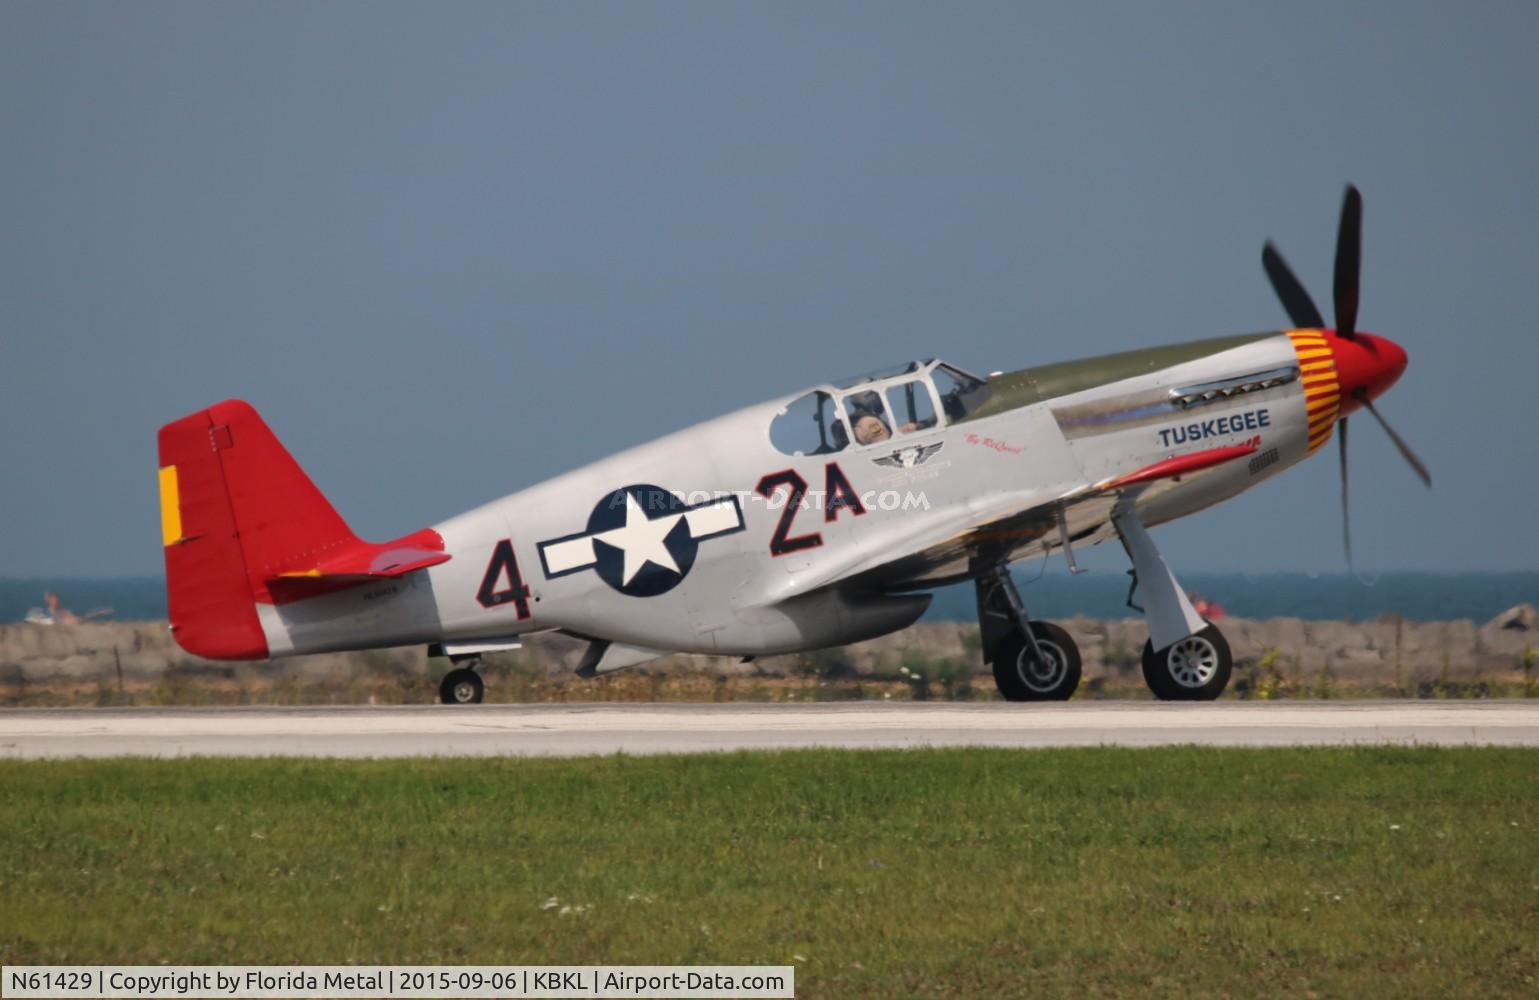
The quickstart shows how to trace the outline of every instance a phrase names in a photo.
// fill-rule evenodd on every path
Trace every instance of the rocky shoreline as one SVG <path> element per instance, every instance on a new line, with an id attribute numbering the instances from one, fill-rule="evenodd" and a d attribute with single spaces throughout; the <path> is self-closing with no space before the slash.
<path id="1" fill-rule="evenodd" d="M 23 623 L 0 626 L 0 703 L 136 703 L 430 701 L 444 661 L 430 661 L 421 647 L 224 664 L 190 656 L 174 644 L 164 621 L 43 625 Z M 783 698 L 804 690 L 818 696 L 988 697 L 993 688 L 978 653 L 977 627 L 966 623 L 928 622 L 871 642 L 796 656 L 769 657 L 749 663 L 723 657 L 673 655 L 596 682 L 572 677 L 582 644 L 558 635 L 531 636 L 524 650 L 488 658 L 489 696 L 510 700 L 606 698 Z M 1524 604 L 1482 625 L 1471 621 L 1409 622 L 1385 618 L 1369 622 L 1225 619 L 1221 624 L 1237 659 L 1235 694 L 1241 697 L 1368 692 L 1483 694 L 1531 690 L 1539 677 L 1539 612 Z M 1079 644 L 1084 662 L 1084 695 L 1136 694 L 1141 687 L 1138 659 L 1147 634 L 1140 619 L 1061 621 Z"/>

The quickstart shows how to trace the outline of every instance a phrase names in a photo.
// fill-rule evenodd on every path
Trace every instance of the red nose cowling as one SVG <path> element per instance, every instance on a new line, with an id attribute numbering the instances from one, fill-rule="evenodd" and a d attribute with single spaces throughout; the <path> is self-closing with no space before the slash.
<path id="1" fill-rule="evenodd" d="M 1359 408 L 1363 398 L 1375 399 L 1395 383 L 1404 371 L 1408 362 L 1407 354 L 1399 345 L 1385 338 L 1360 332 L 1348 339 L 1327 330 L 1327 335 L 1334 358 L 1340 393 L 1339 416 L 1344 417 Z"/>

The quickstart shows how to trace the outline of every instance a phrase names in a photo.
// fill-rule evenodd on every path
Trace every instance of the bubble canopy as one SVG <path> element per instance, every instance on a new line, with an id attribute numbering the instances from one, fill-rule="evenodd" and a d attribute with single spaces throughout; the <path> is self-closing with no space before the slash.
<path id="1" fill-rule="evenodd" d="M 949 424 L 966 418 L 989 398 L 989 383 L 956 367 L 930 358 L 881 369 L 870 373 L 838 379 L 793 398 L 773 417 L 769 429 L 771 443 L 783 454 L 798 456 L 830 454 L 852 447 L 874 447 L 900 439 L 933 435 Z"/>

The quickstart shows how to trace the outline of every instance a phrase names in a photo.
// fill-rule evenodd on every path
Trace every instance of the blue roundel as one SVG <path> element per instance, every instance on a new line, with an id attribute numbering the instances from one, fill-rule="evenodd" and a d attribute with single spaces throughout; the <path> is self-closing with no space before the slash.
<path id="1" fill-rule="evenodd" d="M 671 491 L 649 484 L 634 484 L 616 490 L 601 499 L 590 514 L 586 533 L 593 537 L 594 568 L 602 580 L 616 590 L 629 596 L 646 597 L 661 595 L 677 586 L 693 567 L 699 544 L 691 531 L 685 503 Z"/>

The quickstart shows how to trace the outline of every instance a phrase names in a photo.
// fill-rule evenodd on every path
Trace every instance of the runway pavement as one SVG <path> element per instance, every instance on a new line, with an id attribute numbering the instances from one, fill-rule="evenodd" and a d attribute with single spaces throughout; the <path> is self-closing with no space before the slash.
<path id="1" fill-rule="evenodd" d="M 292 708 L 0 709 L 0 756 L 12 758 L 142 756 L 146 757 L 279 755 L 333 757 L 644 754 L 760 748 L 965 746 L 1024 747 L 1123 745 L 1294 746 L 1336 744 L 1539 745 L 1539 701 L 1254 703 L 1222 702 L 1201 705 L 1090 701 L 1028 706 L 1001 703 L 661 704 L 601 704 Z"/>

